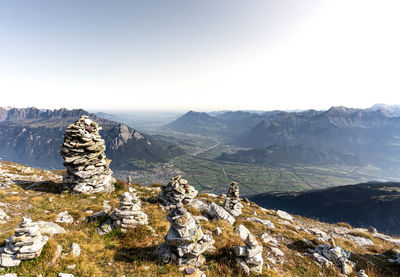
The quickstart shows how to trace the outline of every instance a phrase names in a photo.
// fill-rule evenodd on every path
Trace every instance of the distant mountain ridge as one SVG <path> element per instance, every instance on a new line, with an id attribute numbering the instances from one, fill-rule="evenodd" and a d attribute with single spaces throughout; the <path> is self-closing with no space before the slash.
<path id="1" fill-rule="evenodd" d="M 373 182 L 343 186 L 311 191 L 305 191 L 297 193 L 278 193 L 274 194 L 268 193 L 252 196 L 248 198 L 264 208 L 282 209 L 291 213 L 298 214 L 307 217 L 315 218 L 329 223 L 346 222 L 354 226 L 367 228 L 374 225 L 378 230 L 392 234 L 400 235 L 400 216 L 399 212 L 400 206 L 400 183 L 390 182 L 385 183 Z"/>
<path id="2" fill-rule="evenodd" d="M 40 110 L 36 108 L 25 108 L 21 109 L 13 108 L 0 108 L 0 157 L 3 159 L 23 163 L 28 165 L 49 168 L 63 168 L 62 163 L 62 159 L 59 153 L 60 146 L 63 140 L 63 135 L 68 124 L 75 122 L 82 115 L 86 115 L 98 122 L 103 129 L 100 133 L 106 142 L 106 153 L 108 158 L 112 159 L 111 167 L 114 169 L 130 169 L 134 168 L 132 161 L 137 159 L 152 162 L 166 162 L 171 158 L 184 153 L 182 149 L 170 143 L 154 139 L 150 136 L 145 135 L 123 124 L 105 119 L 99 117 L 81 109 L 71 110 L 64 109 L 52 110 Z"/>

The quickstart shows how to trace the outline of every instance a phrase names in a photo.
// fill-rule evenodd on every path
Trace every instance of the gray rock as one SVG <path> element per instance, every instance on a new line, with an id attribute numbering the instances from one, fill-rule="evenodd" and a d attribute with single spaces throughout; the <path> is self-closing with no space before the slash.
<path id="1" fill-rule="evenodd" d="M 73 274 L 65 273 L 60 273 L 59 272 L 58 277 L 74 277 L 74 275 Z"/>
<path id="2" fill-rule="evenodd" d="M 262 273 L 263 261 L 262 252 L 263 254 L 263 246 L 259 245 L 256 239 L 245 226 L 240 225 L 234 230 L 239 234 L 240 238 L 245 242 L 245 246 L 237 246 L 233 247 L 233 253 L 236 257 L 236 261 L 239 266 L 248 274 L 251 272 L 258 274 Z"/>
<path id="3" fill-rule="evenodd" d="M 196 196 L 197 196 L 198 192 L 194 187 L 188 184 L 187 180 L 183 179 L 182 176 L 177 176 L 173 178 L 167 185 L 163 185 L 160 193 L 158 197 L 159 200 L 162 205 L 170 209 L 174 208 L 178 204 L 182 202 L 184 204 L 191 204 Z"/>
<path id="4" fill-rule="evenodd" d="M 368 277 L 368 276 L 365 272 L 364 270 L 360 270 L 357 274 L 356 276 L 359 277 Z"/>
<path id="5" fill-rule="evenodd" d="M 213 203 L 209 204 L 208 208 L 205 212 L 211 219 L 220 220 L 227 220 L 232 226 L 235 221 L 236 221 L 234 217 L 226 211 L 226 210 L 212 202 Z"/>
<path id="6" fill-rule="evenodd" d="M 11 219 L 10 216 L 8 216 L 0 207 L 0 223 L 4 223 L 10 220 Z"/>
<path id="7" fill-rule="evenodd" d="M 62 234 L 66 233 L 66 230 L 62 227 L 55 223 L 51 222 L 41 221 L 36 222 L 36 223 L 38 226 L 39 231 L 43 234 L 52 235 L 50 236 L 57 234 Z"/>

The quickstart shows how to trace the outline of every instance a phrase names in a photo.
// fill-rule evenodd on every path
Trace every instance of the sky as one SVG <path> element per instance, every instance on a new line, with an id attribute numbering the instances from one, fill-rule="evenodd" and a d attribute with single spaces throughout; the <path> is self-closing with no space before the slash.
<path id="1" fill-rule="evenodd" d="M 147 110 L 178 111 L 193 110 L 202 111 L 221 110 L 326 109 L 332 106 L 343 105 L 349 107 L 365 108 L 377 103 L 400 104 L 400 1 L 396 0 L 259 0 L 190 0 L 128 1 L 116 0 L 25 0 L 0 0 L 0 106 L 51 108 L 81 108 L 93 110 Z"/>

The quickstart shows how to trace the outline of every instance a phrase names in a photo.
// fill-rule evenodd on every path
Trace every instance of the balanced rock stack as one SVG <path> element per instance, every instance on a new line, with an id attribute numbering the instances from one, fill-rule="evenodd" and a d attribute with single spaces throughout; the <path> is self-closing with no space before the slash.
<path id="1" fill-rule="evenodd" d="M 194 198 L 197 196 L 198 192 L 194 187 L 188 184 L 187 180 L 183 179 L 182 176 L 177 176 L 173 178 L 167 185 L 163 185 L 160 194 L 158 198 L 163 205 L 169 208 L 173 208 L 179 203 L 188 204 L 192 203 Z"/>
<path id="2" fill-rule="evenodd" d="M 239 266 L 248 274 L 251 272 L 258 274 L 262 273 L 263 261 L 262 253 L 264 248 L 260 245 L 259 245 L 254 235 L 252 235 L 248 229 L 242 225 L 240 225 L 235 229 L 239 234 L 240 238 L 245 242 L 245 246 L 237 246 L 233 247 L 233 251 L 235 256 L 236 256 L 236 260 Z"/>
<path id="3" fill-rule="evenodd" d="M 120 204 L 118 209 L 116 209 L 112 212 L 111 217 L 113 221 L 113 228 L 121 228 L 121 232 L 125 232 L 129 229 L 135 229 L 139 225 L 148 225 L 148 215 L 141 211 L 141 201 L 137 198 L 136 193 L 132 194 L 128 192 L 124 192 L 120 200 Z"/>
<path id="4" fill-rule="evenodd" d="M 231 214 L 236 217 L 242 214 L 242 210 L 243 206 L 240 202 L 239 194 L 239 190 L 238 186 L 236 182 L 232 182 L 230 185 L 228 190 L 227 195 L 223 204 L 223 208 L 229 212 Z"/>
<path id="5" fill-rule="evenodd" d="M 48 242 L 48 236 L 42 236 L 40 232 L 37 224 L 32 222 L 30 218 L 26 217 L 23 217 L 22 222 L 19 227 L 15 231 L 15 235 L 10 237 L 6 241 L 5 247 L 0 248 L 0 266 L 9 267 L 16 266 L 20 264 L 21 260 L 27 260 L 36 258 L 40 255 L 44 245 Z"/>
<path id="6" fill-rule="evenodd" d="M 106 147 L 104 141 L 101 137 L 98 132 L 101 128 L 93 121 L 86 116 L 81 116 L 81 118 L 74 123 L 69 125 L 64 136 L 64 142 L 61 148 L 61 154 L 64 160 L 67 171 L 63 179 L 63 183 L 73 192 L 84 193 L 110 192 L 114 190 L 112 172 L 109 167 L 110 160 L 107 160 L 104 152 Z"/>
<path id="7" fill-rule="evenodd" d="M 175 262 L 179 265 L 187 265 L 200 266 L 204 263 L 205 259 L 202 253 L 208 250 L 214 249 L 213 245 L 215 241 L 213 239 L 211 233 L 207 234 L 203 233 L 199 222 L 184 208 L 182 203 L 179 203 L 175 209 L 174 209 L 168 214 L 167 218 L 171 225 L 168 233 L 165 238 L 166 242 L 160 245 L 155 251 L 155 255 L 159 257 L 164 263 Z"/>

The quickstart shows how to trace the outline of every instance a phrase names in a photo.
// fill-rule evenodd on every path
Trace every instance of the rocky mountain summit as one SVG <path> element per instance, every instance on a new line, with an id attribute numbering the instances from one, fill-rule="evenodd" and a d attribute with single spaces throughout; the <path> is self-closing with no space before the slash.
<path id="1" fill-rule="evenodd" d="M 0 184 L 7 183 L 0 191 L 0 207 L 9 217 L 8 221 L 0 222 L 0 239 L 6 249 L 13 249 L 9 255 L 17 255 L 16 241 L 36 244 L 38 233 L 24 236 L 26 227 L 39 229 L 43 239 L 45 235 L 49 238 L 40 253 L 40 247 L 34 248 L 29 257 L 40 256 L 30 261 L 22 261 L 14 267 L 0 266 L 0 275 L 25 276 L 182 276 L 183 272 L 197 276 L 243 276 L 247 275 L 274 276 L 400 276 L 400 239 L 383 234 L 373 229 L 354 228 L 345 223 L 328 224 L 300 216 L 292 215 L 280 210 L 266 209 L 233 193 L 242 206 L 242 213 L 234 218 L 233 223 L 223 216 L 224 212 L 231 216 L 223 207 L 228 196 L 200 193 L 187 203 L 179 201 L 168 211 L 159 199 L 163 185 L 143 186 L 116 180 L 114 191 L 97 195 L 74 194 L 61 190 L 63 171 L 46 171 L 8 162 L 1 161 L 0 166 Z M 124 230 L 124 211 L 138 210 L 138 200 L 142 201 L 139 210 L 148 216 L 147 221 Z M 95 231 L 113 214 L 113 209 L 121 225 L 102 235 Z M 57 215 L 66 211 L 73 220 L 56 224 Z M 19 239 L 12 239 L 14 245 L 5 242 L 14 235 Z M 153 255 L 162 248 L 167 255 Z M 24 226 L 19 227 L 23 217 L 30 217 L 32 222 L 24 218 Z M 196 265 L 195 269 L 189 269 L 189 264 Z M 223 184 L 228 192 L 231 186 Z M 214 212 L 222 217 L 210 216 Z M 136 193 L 137 200 L 129 195 Z"/>

